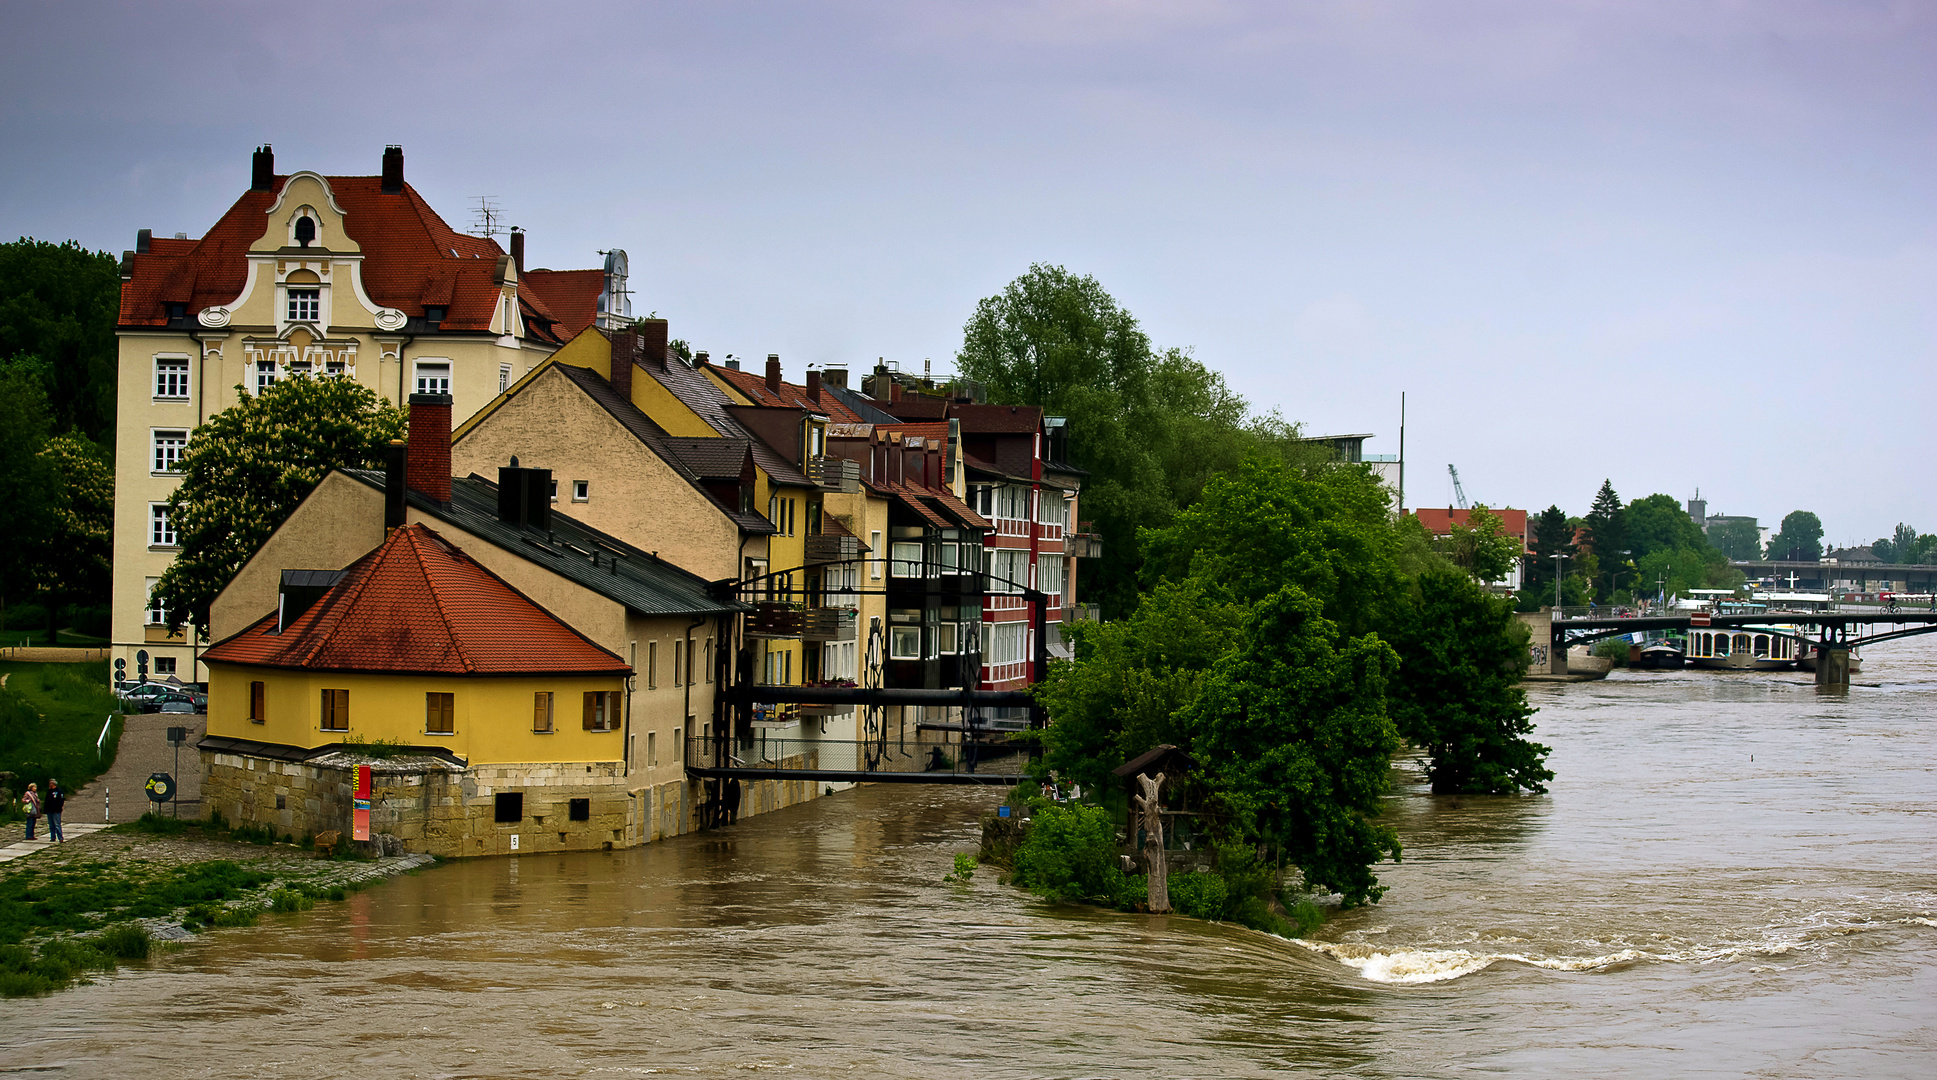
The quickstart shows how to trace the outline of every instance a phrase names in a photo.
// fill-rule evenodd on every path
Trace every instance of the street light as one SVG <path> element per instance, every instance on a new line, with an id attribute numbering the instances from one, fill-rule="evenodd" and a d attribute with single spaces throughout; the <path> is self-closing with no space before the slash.
<path id="1" fill-rule="evenodd" d="M 1564 554 L 1556 554 L 1551 556 L 1556 562 L 1555 599 L 1554 608 L 1558 611 L 1562 605 L 1561 601 L 1562 597 L 1561 588 L 1562 569 L 1561 562 L 1571 557 Z"/>

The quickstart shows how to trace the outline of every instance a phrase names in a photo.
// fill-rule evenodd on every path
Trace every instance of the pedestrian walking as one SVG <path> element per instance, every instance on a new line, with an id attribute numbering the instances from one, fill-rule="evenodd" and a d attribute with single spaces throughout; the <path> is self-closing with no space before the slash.
<path id="1" fill-rule="evenodd" d="M 45 801 L 45 811 L 48 822 L 48 837 L 56 843 L 64 843 L 61 818 L 64 808 L 65 796 L 57 780 L 50 778 L 48 790 Z"/>
<path id="2" fill-rule="evenodd" d="M 25 839 L 29 841 L 34 840 L 38 818 L 41 812 L 41 801 L 36 784 L 29 783 L 22 801 L 23 808 L 26 813 Z"/>

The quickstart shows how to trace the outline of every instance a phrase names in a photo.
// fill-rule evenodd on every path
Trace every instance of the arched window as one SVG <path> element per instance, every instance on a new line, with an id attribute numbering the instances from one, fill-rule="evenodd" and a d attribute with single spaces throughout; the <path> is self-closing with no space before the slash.
<path id="1" fill-rule="evenodd" d="M 305 214 L 297 219 L 294 230 L 294 236 L 299 247 L 307 247 L 314 242 L 316 235 L 316 224 L 313 218 Z"/>
<path id="2" fill-rule="evenodd" d="M 1732 652 L 1743 653 L 1750 653 L 1750 639 L 1748 634 L 1736 634 L 1731 644 Z"/>
<path id="3" fill-rule="evenodd" d="M 1759 658 L 1768 658 L 1769 654 L 1769 638 L 1765 635 L 1756 635 L 1753 642 L 1753 654 Z"/>
<path id="4" fill-rule="evenodd" d="M 1714 637 L 1714 655 L 1718 657 L 1727 657 L 1729 654 L 1729 640 L 1727 634 L 1716 634 Z"/>

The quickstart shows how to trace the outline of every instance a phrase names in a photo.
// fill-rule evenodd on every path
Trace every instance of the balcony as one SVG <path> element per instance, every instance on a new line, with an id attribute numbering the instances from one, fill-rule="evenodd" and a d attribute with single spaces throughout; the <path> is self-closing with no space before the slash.
<path id="1" fill-rule="evenodd" d="M 849 459 L 836 457 L 819 457 L 809 460 L 805 474 L 823 491 L 834 493 L 857 493 L 860 489 L 860 463 Z"/>
<path id="2" fill-rule="evenodd" d="M 859 539 L 850 535 L 837 535 L 824 533 L 805 537 L 805 562 L 809 565 L 840 563 L 858 560 L 861 556 Z"/>
<path id="3" fill-rule="evenodd" d="M 1062 610 L 1062 622 L 1067 623 L 1100 621 L 1100 607 L 1096 604 L 1075 604 L 1066 606 Z"/>
<path id="4" fill-rule="evenodd" d="M 1103 551 L 1103 541 L 1099 534 L 1088 532 L 1066 534 L 1064 538 L 1065 555 L 1078 558 L 1101 558 Z"/>
<path id="5" fill-rule="evenodd" d="M 780 639 L 797 638 L 813 642 L 835 642 L 856 640 L 858 613 L 852 608 L 820 607 L 803 609 L 789 604 L 765 602 L 756 604 L 754 610 L 747 615 L 745 631 L 749 638 Z"/>

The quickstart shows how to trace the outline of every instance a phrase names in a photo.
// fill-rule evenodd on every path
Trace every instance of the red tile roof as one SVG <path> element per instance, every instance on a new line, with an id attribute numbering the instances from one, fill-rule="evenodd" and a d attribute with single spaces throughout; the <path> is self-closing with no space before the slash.
<path id="1" fill-rule="evenodd" d="M 1447 535 L 1451 533 L 1453 524 L 1469 525 L 1471 510 L 1450 508 L 1416 508 L 1408 512 L 1415 516 L 1430 534 Z M 1508 508 L 1489 508 L 1487 512 L 1500 519 L 1505 533 L 1520 538 L 1525 542 L 1529 537 L 1528 511 Z"/>
<path id="2" fill-rule="evenodd" d="M 559 271 L 535 268 L 521 275 L 520 299 L 536 298 L 545 311 L 545 316 L 557 322 L 553 332 L 561 342 L 570 340 L 596 321 L 598 299 L 605 287 L 605 273 L 599 269 Z"/>
<path id="3" fill-rule="evenodd" d="M 365 293 L 376 303 L 421 318 L 426 304 L 448 308 L 440 326 L 450 331 L 486 332 L 498 302 L 497 266 L 505 251 L 492 239 L 463 234 L 450 227 L 410 185 L 386 195 L 377 176 L 325 177 L 334 198 L 344 212 L 344 229 L 362 250 L 361 278 Z M 158 326 L 167 324 L 166 303 L 185 303 L 190 317 L 207 307 L 230 304 L 240 295 L 247 278 L 247 249 L 265 232 L 267 211 L 275 203 L 288 177 L 277 176 L 270 191 L 246 191 L 204 236 L 197 240 L 153 239 L 148 253 L 133 255 L 132 278 L 123 284 L 119 326 Z M 559 283 L 540 281 L 537 302 L 526 302 L 542 323 L 558 324 L 540 335 L 563 341 L 592 323 L 591 313 L 579 311 L 579 282 Z M 555 277 L 600 271 L 546 272 Z"/>
<path id="4" fill-rule="evenodd" d="M 619 657 L 589 641 L 423 525 L 412 524 L 394 530 L 384 544 L 349 567 L 341 581 L 279 634 L 274 612 L 244 631 L 211 647 L 203 654 L 207 661 L 310 670 L 468 675 L 559 674 L 627 674 L 631 670 Z"/>
<path id="5" fill-rule="evenodd" d="M 713 370 L 754 404 L 764 406 L 799 408 L 827 416 L 832 423 L 852 423 L 865 422 L 834 395 L 823 391 L 818 401 L 809 397 L 806 387 L 782 381 L 778 394 L 769 389 L 763 376 L 751 371 L 714 366 Z"/>
<path id="6" fill-rule="evenodd" d="M 1035 407 L 988 405 L 958 405 L 952 407 L 950 415 L 959 420 L 963 433 L 1006 434 L 1033 434 L 1041 428 L 1042 409 Z"/>

